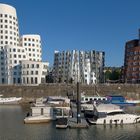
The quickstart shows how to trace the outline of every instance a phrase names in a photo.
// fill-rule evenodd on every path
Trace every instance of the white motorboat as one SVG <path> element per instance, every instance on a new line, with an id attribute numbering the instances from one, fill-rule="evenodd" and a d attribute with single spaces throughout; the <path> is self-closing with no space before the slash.
<path id="1" fill-rule="evenodd" d="M 0 95 L 0 104 L 16 104 L 23 98 L 21 97 L 5 97 L 7 98 L 1 97 L 4 95 Z"/>
<path id="2" fill-rule="evenodd" d="M 120 109 L 120 107 L 116 105 L 110 104 L 101 104 L 97 106 L 94 106 L 94 109 L 92 113 L 90 110 L 89 115 L 87 111 L 86 113 L 88 114 L 85 115 L 88 122 L 92 124 L 105 124 L 103 125 L 108 124 L 132 124 L 140 122 L 140 116 L 133 114 L 131 114 L 125 113 L 123 109 Z"/>

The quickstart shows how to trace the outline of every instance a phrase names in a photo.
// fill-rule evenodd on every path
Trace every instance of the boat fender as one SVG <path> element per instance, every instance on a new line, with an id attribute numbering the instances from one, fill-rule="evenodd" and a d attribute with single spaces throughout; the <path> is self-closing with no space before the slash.
<path id="1" fill-rule="evenodd" d="M 110 120 L 110 124 L 112 124 L 112 120 Z"/>
<path id="2" fill-rule="evenodd" d="M 117 126 L 117 122 L 120 120 L 114 120 L 114 121 Z"/>
<path id="3" fill-rule="evenodd" d="M 120 124 L 122 125 L 123 124 L 123 120 L 121 120 Z"/>
<path id="4" fill-rule="evenodd" d="M 104 126 L 106 124 L 106 120 L 105 118 L 103 124 L 104 122 Z"/>

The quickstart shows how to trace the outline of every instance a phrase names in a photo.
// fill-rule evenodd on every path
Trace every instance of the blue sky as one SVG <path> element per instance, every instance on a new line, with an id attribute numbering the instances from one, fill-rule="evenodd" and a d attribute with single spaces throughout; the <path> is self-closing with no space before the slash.
<path id="1" fill-rule="evenodd" d="M 132 39 L 138 38 L 138 30 L 140 27 L 140 0 L 0 0 L 1 3 L 9 4 L 15 7 L 17 11 L 18 18 L 19 24 L 20 34 L 40 34 L 42 39 L 43 61 L 48 61 L 52 66 L 54 55 L 54 50 L 59 50 L 59 51 L 76 49 L 77 50 L 90 50 L 105 51 L 105 66 L 122 66 L 124 62 L 124 50 L 125 42 Z"/>

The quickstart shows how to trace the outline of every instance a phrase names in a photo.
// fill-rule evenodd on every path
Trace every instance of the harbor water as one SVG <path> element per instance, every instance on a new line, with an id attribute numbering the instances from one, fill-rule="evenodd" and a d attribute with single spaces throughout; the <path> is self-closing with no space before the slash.
<path id="1" fill-rule="evenodd" d="M 112 125 L 113 126 L 107 125 L 106 126 L 100 125 L 92 125 L 87 129 L 69 129 L 71 128 L 63 129 L 56 129 L 55 126 L 55 122 L 53 122 L 42 124 L 24 124 L 23 120 L 29 110 L 29 106 L 11 105 L 13 106 L 5 105 L 1 105 L 0 108 L 0 140 L 140 140 L 140 124 L 122 125 L 123 126 L 117 125 L 118 126 Z M 139 107 L 135 107 L 130 111 L 134 112 L 132 111 L 140 110 Z"/>

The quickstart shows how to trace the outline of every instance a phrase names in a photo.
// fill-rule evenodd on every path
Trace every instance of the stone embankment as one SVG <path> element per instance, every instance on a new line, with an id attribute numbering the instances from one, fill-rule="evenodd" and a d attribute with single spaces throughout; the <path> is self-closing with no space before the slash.
<path id="1" fill-rule="evenodd" d="M 36 98 L 50 96 L 66 96 L 76 92 L 76 85 L 72 84 L 43 84 L 45 85 L 33 86 L 29 86 L 11 85 L 0 85 L 0 94 L 1 94 L 5 97 L 9 97 L 14 96 L 19 97 L 23 97 L 23 102 L 28 102 L 33 100 Z M 84 92 L 89 95 L 97 95 L 97 93 L 101 96 L 109 95 L 111 94 L 115 94 L 122 95 L 126 97 L 136 99 L 140 99 L 140 84 L 99 84 L 95 86 L 96 85 L 82 85 L 81 83 L 80 88 L 80 92 Z"/>

